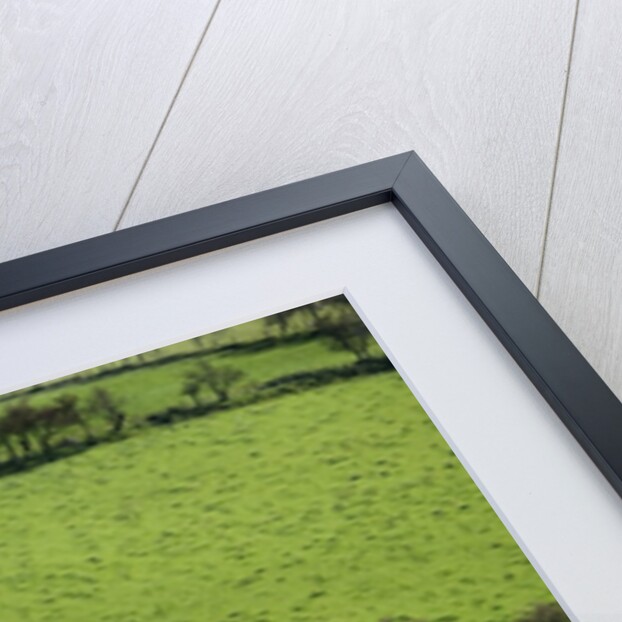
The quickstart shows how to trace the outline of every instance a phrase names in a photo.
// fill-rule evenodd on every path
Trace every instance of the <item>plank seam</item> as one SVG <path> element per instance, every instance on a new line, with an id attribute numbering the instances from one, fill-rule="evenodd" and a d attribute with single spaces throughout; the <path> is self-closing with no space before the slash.
<path id="1" fill-rule="evenodd" d="M 574 49 L 579 10 L 580 0 L 576 0 L 568 57 L 566 74 L 562 98 L 560 117 L 557 134 L 552 174 L 543 230 L 539 267 L 537 277 L 535 289 L 535 297 L 540 300 L 543 272 L 544 269 L 552 207 L 556 182 L 561 142 L 566 110 L 571 67 Z"/>
<path id="2" fill-rule="evenodd" d="M 209 17 L 196 46 L 184 71 L 180 82 L 167 109 L 165 114 L 138 174 L 136 179 L 133 184 L 126 201 L 113 227 L 113 232 L 118 230 L 125 215 L 139 183 L 165 126 L 196 58 L 222 0 L 217 0 L 213 10 Z"/>

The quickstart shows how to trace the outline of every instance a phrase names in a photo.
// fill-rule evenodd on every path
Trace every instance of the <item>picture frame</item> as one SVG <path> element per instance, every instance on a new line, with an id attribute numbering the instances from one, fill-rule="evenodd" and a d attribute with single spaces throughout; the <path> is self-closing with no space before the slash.
<path id="1" fill-rule="evenodd" d="M 0 359 L 0 393 L 13 391 L 329 297 L 344 294 L 560 604 L 574 621 L 613 622 L 622 612 L 620 556 L 622 552 L 622 506 L 620 502 L 620 462 L 615 450 L 622 438 L 620 402 L 415 153 L 409 152 L 0 264 L 0 336 L 4 360 Z"/>
<path id="2" fill-rule="evenodd" d="M 622 485 L 622 404 L 479 230 L 420 159 L 412 151 L 89 239 L 0 264 L 0 310 L 5 310 L 146 270 L 388 202 L 392 204 L 435 258 L 621 497 Z"/>

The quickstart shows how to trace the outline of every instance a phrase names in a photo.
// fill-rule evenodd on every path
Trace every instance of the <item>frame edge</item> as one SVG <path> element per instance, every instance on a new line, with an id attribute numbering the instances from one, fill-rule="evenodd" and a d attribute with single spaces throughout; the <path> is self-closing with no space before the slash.
<path id="1" fill-rule="evenodd" d="M 0 311 L 230 246 L 391 201 L 411 227 L 620 496 L 622 496 L 622 404 L 606 384 L 414 151 L 389 157 L 56 248 L 0 264 Z"/>
<path id="2" fill-rule="evenodd" d="M 8 309 L 198 255 L 390 201 L 394 183 L 412 153 L 407 152 L 205 207 L 12 260 L 0 264 L 0 311 Z"/>
<path id="3" fill-rule="evenodd" d="M 396 180 L 393 189 L 393 202 L 398 210 L 460 290 L 616 491 L 622 498 L 622 404 L 520 279 L 417 155 L 413 152 Z"/>

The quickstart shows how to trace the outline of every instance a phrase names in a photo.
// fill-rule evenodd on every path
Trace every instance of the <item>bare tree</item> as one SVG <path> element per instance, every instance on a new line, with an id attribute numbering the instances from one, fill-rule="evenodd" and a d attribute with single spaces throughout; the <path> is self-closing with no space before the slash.
<path id="1" fill-rule="evenodd" d="M 72 394 L 62 394 L 56 398 L 54 404 L 56 424 L 57 427 L 68 427 L 72 425 L 77 425 L 83 430 L 86 442 L 93 441 L 93 435 L 88 422 L 87 418 L 83 416 L 78 407 L 78 397 Z"/>
<path id="2" fill-rule="evenodd" d="M 50 406 L 38 408 L 35 414 L 32 430 L 38 442 L 40 449 L 44 454 L 48 454 L 52 452 L 51 440 L 54 434 L 57 429 L 56 424 L 56 418 L 57 414 L 56 409 Z"/>
<path id="3" fill-rule="evenodd" d="M 110 432 L 114 434 L 118 434 L 122 432 L 126 419 L 126 415 L 122 408 L 122 401 L 114 396 L 106 389 L 102 387 L 96 387 L 90 393 L 87 403 L 87 408 L 93 415 L 100 416 L 107 420 L 110 426 Z"/>
<path id="4" fill-rule="evenodd" d="M 18 460 L 18 455 L 13 444 L 13 433 L 10 426 L 7 421 L 6 414 L 0 421 L 0 443 L 4 446 L 7 451 L 10 460 Z"/>
<path id="5" fill-rule="evenodd" d="M 276 327 L 279 335 L 282 337 L 286 336 L 291 323 L 291 321 L 296 309 L 294 309 L 272 314 L 264 319 L 265 324 L 269 332 L 272 328 Z"/>
<path id="6" fill-rule="evenodd" d="M 359 317 L 349 304 L 338 304 L 324 309 L 316 323 L 318 329 L 329 338 L 334 348 L 351 352 L 360 361 L 369 358 L 369 350 L 372 340 L 371 335 Z"/>
<path id="7" fill-rule="evenodd" d="M 217 397 L 219 402 L 225 402 L 229 400 L 231 390 L 245 375 L 243 371 L 227 366 L 215 366 L 205 360 L 200 362 L 186 375 L 186 383 L 195 383 L 200 386 L 205 384 Z"/>
<path id="8" fill-rule="evenodd" d="M 201 385 L 194 379 L 187 379 L 182 386 L 181 393 L 189 397 L 193 403 L 197 408 L 201 406 L 200 393 Z"/>
<path id="9" fill-rule="evenodd" d="M 36 425 L 36 411 L 25 398 L 18 402 L 9 406 L 6 410 L 6 415 L 3 421 L 3 426 L 4 434 L 10 437 L 15 437 L 22 450 L 24 455 L 28 455 L 32 449 L 31 435 Z"/>
<path id="10" fill-rule="evenodd" d="M 32 430 L 36 437 L 43 452 L 47 454 L 53 452 L 52 438 L 62 429 L 76 425 L 81 428 L 84 432 L 86 442 L 92 441 L 93 437 L 86 421 L 82 416 L 77 406 L 78 401 L 76 396 L 71 394 L 61 394 L 51 404 L 38 408 L 34 412 Z"/>

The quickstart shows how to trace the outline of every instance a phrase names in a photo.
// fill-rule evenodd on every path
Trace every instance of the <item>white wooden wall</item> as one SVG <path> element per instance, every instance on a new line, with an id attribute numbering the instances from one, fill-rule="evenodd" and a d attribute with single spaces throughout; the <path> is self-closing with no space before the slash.
<path id="1" fill-rule="evenodd" d="M 0 261 L 410 149 L 416 150 L 620 397 L 622 393 L 622 44 L 622 3 L 617 0 L 269 0 L 124 0 L 52 0 L 45 2 L 6 0 L 0 4 Z"/>

